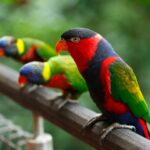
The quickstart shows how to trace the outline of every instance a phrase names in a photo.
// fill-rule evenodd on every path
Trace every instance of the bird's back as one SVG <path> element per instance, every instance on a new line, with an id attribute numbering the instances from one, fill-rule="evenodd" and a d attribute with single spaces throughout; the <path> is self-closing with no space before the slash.
<path id="1" fill-rule="evenodd" d="M 34 47 L 36 49 L 36 53 L 41 59 L 46 60 L 47 60 L 51 57 L 56 56 L 56 53 L 54 49 L 49 45 L 47 43 L 40 40 L 29 38 L 22 38 L 22 39 L 24 42 L 26 51 L 27 51 L 32 47 Z"/>
<path id="2" fill-rule="evenodd" d="M 72 86 L 76 89 L 78 89 L 78 91 L 86 91 L 87 89 L 87 87 L 85 81 L 82 76 L 81 76 L 73 59 L 69 56 L 57 56 L 52 58 L 49 60 L 49 64 L 50 63 L 52 67 L 52 72 L 53 70 L 52 74 L 64 74 L 69 82 L 71 83 L 71 87 Z"/>

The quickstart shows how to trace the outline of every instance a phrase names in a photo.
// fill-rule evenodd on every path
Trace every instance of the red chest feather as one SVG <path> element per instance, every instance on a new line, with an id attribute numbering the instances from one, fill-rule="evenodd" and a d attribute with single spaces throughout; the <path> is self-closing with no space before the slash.
<path id="1" fill-rule="evenodd" d="M 119 114 L 125 113 L 128 109 L 123 103 L 117 101 L 112 97 L 111 90 L 111 85 L 110 78 L 109 65 L 110 65 L 117 60 L 118 57 L 116 56 L 112 57 L 110 57 L 104 60 L 102 64 L 102 68 L 101 70 L 100 77 L 103 89 L 104 95 L 104 102 L 103 106 L 107 111 L 112 113 Z"/>
<path id="2" fill-rule="evenodd" d="M 57 88 L 65 90 L 69 88 L 70 88 L 71 84 L 69 83 L 64 75 L 60 74 L 53 76 L 47 85 L 47 86 L 55 88 Z"/>
<path id="3" fill-rule="evenodd" d="M 33 61 L 34 60 L 39 61 L 43 61 L 43 59 L 37 55 L 36 51 L 37 47 L 34 45 L 31 46 L 33 47 L 30 47 L 26 53 L 20 58 L 21 61 L 26 63 L 27 62 Z"/>

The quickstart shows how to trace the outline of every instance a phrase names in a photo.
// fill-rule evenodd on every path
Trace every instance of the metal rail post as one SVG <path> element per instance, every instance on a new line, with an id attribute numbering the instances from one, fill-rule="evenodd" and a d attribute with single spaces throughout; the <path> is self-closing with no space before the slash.
<path id="1" fill-rule="evenodd" d="M 39 114 L 35 113 L 33 113 L 33 138 L 27 140 L 27 143 L 26 150 L 53 150 L 53 139 L 51 135 L 49 134 L 44 133 L 43 119 Z"/>

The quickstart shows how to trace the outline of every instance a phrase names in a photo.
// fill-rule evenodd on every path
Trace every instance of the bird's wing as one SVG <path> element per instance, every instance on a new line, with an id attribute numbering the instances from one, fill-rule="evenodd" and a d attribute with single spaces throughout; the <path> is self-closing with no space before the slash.
<path id="1" fill-rule="evenodd" d="M 75 63 L 73 59 L 68 55 L 64 56 L 60 56 L 54 57 L 50 59 L 52 61 L 50 62 L 54 64 L 52 65 L 57 67 L 53 68 L 53 69 L 57 69 L 58 71 L 56 71 L 65 75 L 67 79 L 74 88 L 79 91 L 84 92 L 82 91 L 87 91 L 87 86 L 85 81 L 79 72 Z M 58 69 L 59 67 L 59 70 Z"/>
<path id="2" fill-rule="evenodd" d="M 79 71 L 74 61 L 69 55 L 69 57 L 67 56 L 63 56 L 68 58 L 67 60 L 65 57 L 64 66 L 63 64 L 64 72 L 66 75 L 68 79 L 71 83 L 74 88 L 78 91 L 82 92 L 80 93 L 87 91 L 87 86 L 85 81 L 79 72 Z"/>
<path id="3" fill-rule="evenodd" d="M 72 84 L 72 86 L 78 90 L 78 91 L 83 92 L 87 91 L 87 86 L 85 81 L 79 72 L 77 67 L 75 63 L 71 63 L 73 64 L 69 64 L 71 65 L 67 67 L 69 68 L 66 68 L 66 70 L 64 70 L 66 75 L 68 79 Z"/>
<path id="4" fill-rule="evenodd" d="M 23 38 L 24 41 L 27 45 L 32 46 L 33 45 L 37 47 L 37 51 L 36 49 L 38 55 L 45 60 L 47 60 L 51 57 L 56 56 L 56 52 L 55 51 L 51 46 L 44 42 L 40 40 L 29 38 Z"/>
<path id="5" fill-rule="evenodd" d="M 125 103 L 131 111 L 136 117 L 141 117 L 145 120 L 150 123 L 150 118 L 148 110 L 148 107 L 144 97 L 141 91 L 135 75 L 133 71 L 125 62 L 120 59 L 110 65 L 109 69 L 110 73 L 110 77 L 111 89 L 112 95 L 115 100 Z"/>

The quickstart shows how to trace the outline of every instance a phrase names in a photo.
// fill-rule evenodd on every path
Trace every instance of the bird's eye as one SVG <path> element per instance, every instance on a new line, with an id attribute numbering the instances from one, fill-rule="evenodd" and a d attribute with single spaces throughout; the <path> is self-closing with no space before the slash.
<path id="1" fill-rule="evenodd" d="M 75 43 L 78 43 L 80 40 L 80 38 L 78 37 L 73 37 L 69 40 Z"/>

